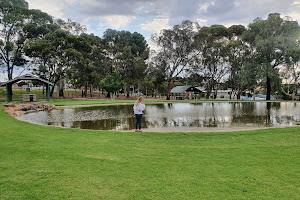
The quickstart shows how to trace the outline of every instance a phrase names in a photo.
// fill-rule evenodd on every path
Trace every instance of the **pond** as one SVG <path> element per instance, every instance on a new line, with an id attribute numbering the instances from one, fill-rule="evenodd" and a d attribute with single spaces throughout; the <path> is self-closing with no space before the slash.
<path id="1" fill-rule="evenodd" d="M 151 104 L 146 104 L 146 109 L 143 118 L 142 128 L 151 130 L 165 128 L 196 128 L 200 131 L 203 128 L 216 128 L 247 127 L 257 128 L 272 127 L 292 126 L 300 124 L 300 103 L 292 102 L 204 102 L 200 103 L 173 103 Z M 111 105 L 109 106 L 102 106 L 84 107 L 68 108 L 49 111 L 43 111 L 25 114 L 19 117 L 20 119 L 26 121 L 37 124 L 64 127 L 85 129 L 108 130 L 131 130 L 135 129 L 135 118 L 133 114 L 133 105 Z"/>

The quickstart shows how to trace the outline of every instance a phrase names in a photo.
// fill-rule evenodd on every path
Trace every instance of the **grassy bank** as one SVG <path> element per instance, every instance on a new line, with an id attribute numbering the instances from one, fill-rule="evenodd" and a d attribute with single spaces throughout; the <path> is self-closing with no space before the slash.
<path id="1" fill-rule="evenodd" d="M 62 106 L 79 105 L 87 105 L 104 104 L 121 103 L 132 103 L 132 104 L 136 101 L 134 100 L 117 100 L 113 101 L 109 100 L 81 100 L 63 99 L 52 99 L 52 101 L 51 103 L 57 106 Z M 171 101 L 163 100 L 145 100 L 146 104 L 148 102 L 169 102 Z"/>
<path id="2" fill-rule="evenodd" d="M 63 99 L 51 99 L 51 104 L 53 104 L 57 106 L 62 106 L 81 105 L 88 105 L 103 104 L 122 103 L 133 103 L 136 101 L 134 100 L 118 100 L 112 101 L 107 99 L 107 100 L 83 100 Z M 145 103 L 150 102 L 167 102 L 169 103 L 174 102 L 178 103 L 187 102 L 244 102 L 246 101 L 240 100 L 213 100 L 209 99 L 209 100 L 204 99 L 196 100 L 176 100 L 152 99 L 147 100 L 146 98 Z M 267 102 L 265 101 L 261 101 L 256 100 L 252 102 Z M 276 101 L 271 101 L 274 102 Z"/>
<path id="3" fill-rule="evenodd" d="M 300 149 L 300 128 L 290 128 L 231 133 L 126 133 L 103 131 L 93 131 L 39 126 L 19 121 L 3 113 L 3 106 L 0 107 L 0 199 L 273 199 L 300 199 L 300 161 L 299 157 Z"/>

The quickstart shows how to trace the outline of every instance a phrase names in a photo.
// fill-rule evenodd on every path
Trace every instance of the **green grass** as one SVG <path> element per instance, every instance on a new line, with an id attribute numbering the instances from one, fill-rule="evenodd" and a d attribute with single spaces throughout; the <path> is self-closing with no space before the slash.
<path id="1" fill-rule="evenodd" d="M 88 105 L 103 104 L 120 103 L 132 103 L 132 104 L 136 101 L 134 100 L 117 100 L 113 101 L 109 100 L 81 100 L 63 99 L 53 99 L 52 98 L 51 103 L 57 106 L 62 106 L 79 105 Z M 145 100 L 145 102 L 169 102 L 171 101 L 163 100 Z M 173 100 L 172 102 L 174 102 Z"/>
<path id="2" fill-rule="evenodd" d="M 39 126 L 17 120 L 3 112 L 3 106 L 0 107 L 0 199 L 124 199 L 269 199 L 300 199 L 300 128 L 288 128 L 241 132 L 225 133 L 127 133 L 104 131 L 95 131 Z"/>

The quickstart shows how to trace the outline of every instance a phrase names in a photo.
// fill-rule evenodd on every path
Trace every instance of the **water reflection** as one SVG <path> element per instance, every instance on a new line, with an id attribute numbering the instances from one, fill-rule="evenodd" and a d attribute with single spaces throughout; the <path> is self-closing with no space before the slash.
<path id="1" fill-rule="evenodd" d="M 143 128 L 179 127 L 230 127 L 234 126 L 243 127 L 259 127 L 286 126 L 299 124 L 300 120 L 300 104 L 291 102 L 220 102 L 214 103 L 210 102 L 204 103 L 176 103 L 152 104 L 147 106 L 143 119 Z M 39 124 L 50 125 L 73 128 L 111 130 L 130 130 L 135 128 L 135 119 L 133 112 L 132 105 L 117 105 L 113 106 L 85 107 L 59 110 L 47 111 L 26 114 L 20 117 L 23 120 Z"/>

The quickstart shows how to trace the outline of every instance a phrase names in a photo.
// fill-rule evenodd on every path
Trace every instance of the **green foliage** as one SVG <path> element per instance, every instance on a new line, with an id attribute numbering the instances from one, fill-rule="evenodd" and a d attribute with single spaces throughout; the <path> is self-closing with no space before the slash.
<path id="1" fill-rule="evenodd" d="M 188 21 L 183 21 L 180 25 L 176 25 L 172 28 L 167 30 L 162 30 L 158 36 L 157 34 L 152 36 L 152 40 L 158 47 L 157 53 L 153 51 L 152 62 L 156 69 L 164 69 L 163 74 L 167 74 L 167 85 L 168 83 L 166 94 L 167 92 L 167 100 L 170 100 L 171 92 L 172 87 L 173 89 L 175 79 L 186 69 L 193 64 L 194 60 L 193 56 L 194 50 L 194 37 L 196 33 L 195 28 L 196 26 L 198 29 L 198 24 L 187 20 Z"/>
<path id="2" fill-rule="evenodd" d="M 149 49 L 146 41 L 143 35 L 136 32 L 132 33 L 128 31 L 120 31 L 109 29 L 104 32 L 103 38 L 106 42 L 106 48 L 108 55 L 106 58 L 106 65 L 110 73 L 115 70 L 119 71 L 122 75 L 127 93 L 129 96 L 129 87 L 133 85 L 137 86 L 139 81 L 140 81 L 144 78 L 147 65 L 145 62 L 148 58 L 149 54 Z"/>
<path id="3" fill-rule="evenodd" d="M 202 76 L 206 89 L 206 96 L 207 100 L 211 95 L 210 95 L 213 90 L 216 91 L 217 89 L 216 87 L 222 82 L 225 76 L 229 70 L 227 63 L 228 51 L 227 46 L 226 48 L 227 41 L 230 36 L 229 32 L 226 27 L 219 25 L 213 25 L 210 27 L 202 27 L 194 38 L 195 40 L 193 45 L 197 53 L 196 57 L 194 62 L 196 63 L 193 69 L 194 71 Z"/>
<path id="4" fill-rule="evenodd" d="M 123 81 L 122 76 L 119 71 L 115 71 L 110 75 L 106 76 L 105 78 L 100 81 L 100 87 L 104 89 L 109 92 L 115 92 L 121 89 L 124 85 Z"/>
<path id="5" fill-rule="evenodd" d="M 247 42 L 255 47 L 255 51 L 257 52 L 257 56 L 255 60 L 256 64 L 260 66 L 261 72 L 265 77 L 267 89 L 267 99 L 270 99 L 271 89 L 271 80 L 275 80 L 278 76 L 278 70 L 275 70 L 278 66 L 289 62 L 290 58 L 290 53 L 289 49 L 300 48 L 297 45 L 297 41 L 299 38 L 300 32 L 300 28 L 298 22 L 290 20 L 289 18 L 281 18 L 279 13 L 271 13 L 265 21 L 259 18 L 249 25 L 249 29 L 243 35 L 243 39 Z"/>
<path id="6" fill-rule="evenodd" d="M 11 80 L 15 65 L 16 66 L 24 66 L 28 61 L 23 53 L 23 48 L 26 41 L 33 38 L 34 34 L 28 34 L 30 29 L 26 29 L 25 27 L 34 26 L 36 27 L 41 25 L 48 24 L 52 23 L 52 18 L 48 14 L 44 13 L 39 10 L 34 10 L 28 9 L 28 3 L 23 0 L 0 0 L 0 21 L 1 25 L 0 44 L 0 58 L 5 64 L 6 70 L 7 68 L 8 79 Z M 25 29 L 23 32 L 23 27 Z"/>

